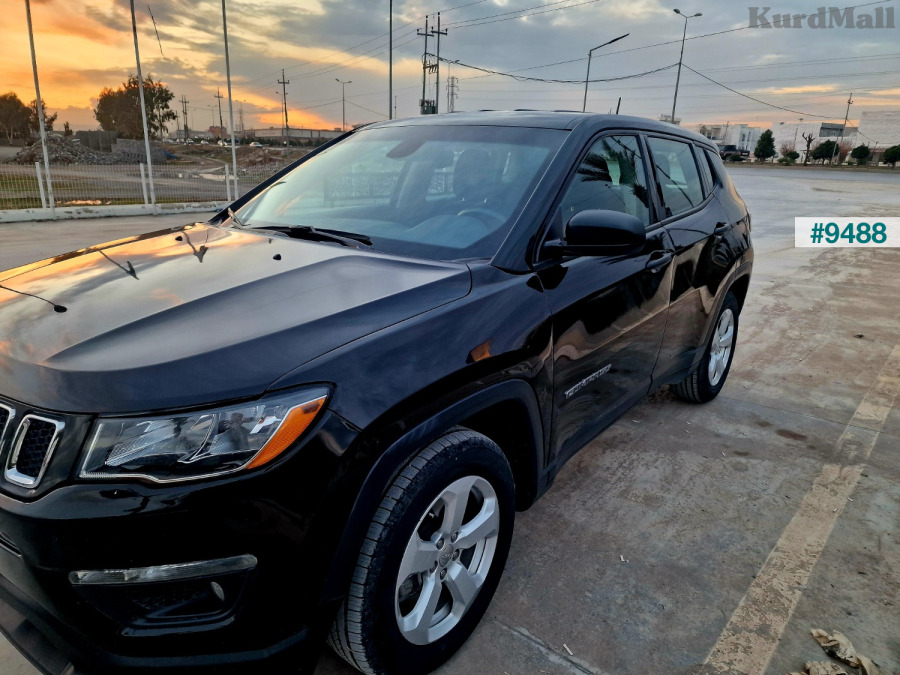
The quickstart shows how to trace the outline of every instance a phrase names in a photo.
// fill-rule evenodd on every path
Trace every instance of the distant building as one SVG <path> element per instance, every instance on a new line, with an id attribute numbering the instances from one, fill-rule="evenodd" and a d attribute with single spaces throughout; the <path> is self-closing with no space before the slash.
<path id="1" fill-rule="evenodd" d="M 775 123 L 772 128 L 774 137 L 776 150 L 780 155 L 783 147 L 793 147 L 795 151 L 800 153 L 800 162 L 805 161 L 806 141 L 803 136 L 813 135 L 813 140 L 810 146 L 811 151 L 820 144 L 827 141 L 842 142 L 852 147 L 859 144 L 857 127 L 847 124 L 846 129 L 842 123 L 796 120 Z"/>
<path id="2" fill-rule="evenodd" d="M 859 128 L 861 141 L 869 145 L 873 149 L 874 159 L 879 161 L 883 151 L 891 146 L 900 145 L 900 110 L 886 110 L 884 111 L 865 111 L 861 113 Z"/>
<path id="3" fill-rule="evenodd" d="M 294 128 L 292 127 L 288 129 L 288 137 L 292 140 L 329 140 L 340 136 L 343 132 L 338 129 L 325 130 Z M 264 129 L 249 129 L 245 131 L 245 137 L 254 138 L 280 140 L 285 137 L 284 129 L 280 127 L 271 127 Z"/>
<path id="4" fill-rule="evenodd" d="M 746 124 L 737 124 L 727 123 L 725 124 L 704 124 L 698 125 L 698 132 L 717 144 L 721 150 L 727 147 L 742 153 L 752 153 L 760 136 L 764 129 Z"/>

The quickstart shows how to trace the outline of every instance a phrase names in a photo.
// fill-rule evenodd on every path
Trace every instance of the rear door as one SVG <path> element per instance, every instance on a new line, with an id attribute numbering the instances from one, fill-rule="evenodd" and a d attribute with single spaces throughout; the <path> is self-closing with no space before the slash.
<path id="1" fill-rule="evenodd" d="M 668 232 L 674 247 L 675 259 L 668 320 L 653 380 L 665 379 L 670 375 L 690 367 L 697 348 L 703 344 L 710 314 L 715 308 L 716 288 L 710 288 L 708 282 L 710 265 L 715 266 L 715 243 L 728 228 L 728 218 L 715 196 L 707 159 L 702 150 L 687 140 L 661 135 L 648 135 L 647 140 L 656 181 L 656 198 L 663 228 Z"/>
<path id="2" fill-rule="evenodd" d="M 574 214 L 587 209 L 603 209 L 624 212 L 642 219 L 648 230 L 646 247 L 630 256 L 580 257 L 541 262 L 539 274 L 554 316 L 554 397 L 551 451 L 561 463 L 648 392 L 664 330 L 672 279 L 672 251 L 665 228 L 653 225 L 655 220 L 645 148 L 638 134 L 610 133 L 592 141 L 573 172 L 556 207 L 551 237 L 562 237 L 565 224 Z"/>

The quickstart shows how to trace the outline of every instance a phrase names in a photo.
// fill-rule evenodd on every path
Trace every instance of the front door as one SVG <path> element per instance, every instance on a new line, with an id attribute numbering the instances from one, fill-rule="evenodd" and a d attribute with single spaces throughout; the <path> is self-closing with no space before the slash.
<path id="1" fill-rule="evenodd" d="M 562 462 L 648 392 L 664 332 L 672 277 L 672 248 L 665 228 L 649 228 L 653 221 L 645 155 L 638 136 L 612 134 L 593 142 L 563 193 L 557 212 L 560 227 L 582 209 L 617 210 L 640 218 L 648 228 L 646 247 L 639 253 L 627 256 L 569 258 L 539 271 L 554 317 L 554 418 L 552 428 L 551 451 Z"/>

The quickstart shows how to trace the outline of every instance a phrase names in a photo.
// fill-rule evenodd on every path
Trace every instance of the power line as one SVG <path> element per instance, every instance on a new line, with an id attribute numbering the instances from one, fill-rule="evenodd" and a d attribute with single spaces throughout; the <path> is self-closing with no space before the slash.
<path id="1" fill-rule="evenodd" d="M 810 117 L 815 117 L 825 119 L 834 119 L 832 117 L 803 112 L 790 109 L 766 102 L 738 91 L 707 76 L 697 71 L 686 64 L 683 64 L 685 68 L 711 82 L 730 91 L 743 97 L 764 105 L 789 112 Z"/>
<path id="2" fill-rule="evenodd" d="M 502 20 L 510 20 L 530 15 L 525 13 L 534 10 L 544 10 L 548 7 L 563 4 L 567 2 L 571 2 L 574 0 L 558 0 L 553 2 L 521 9 L 509 11 L 468 20 L 463 20 L 447 25 L 452 28 L 463 27 L 469 27 L 469 25 L 482 25 L 486 23 L 493 23 L 496 21 L 487 21 L 485 20 L 501 17 L 510 17 Z M 587 1 L 565 7 L 561 7 L 551 10 L 545 11 L 557 11 L 587 4 L 591 4 L 600 0 L 587 0 Z M 509 16 L 514 14 L 520 14 L 523 16 Z M 544 11 L 536 12 L 536 14 L 545 13 Z"/>
<path id="3" fill-rule="evenodd" d="M 439 60 L 486 73 L 513 78 L 519 81 L 534 81 L 548 83 L 571 84 L 581 84 L 586 81 L 583 79 L 577 80 L 565 79 L 538 78 L 497 71 L 484 68 L 463 63 L 458 60 L 453 60 L 437 57 Z M 607 78 L 588 80 L 593 83 L 617 81 L 645 76 L 667 70 L 675 67 L 678 63 L 674 63 L 669 65 L 645 72 L 611 78 Z"/>

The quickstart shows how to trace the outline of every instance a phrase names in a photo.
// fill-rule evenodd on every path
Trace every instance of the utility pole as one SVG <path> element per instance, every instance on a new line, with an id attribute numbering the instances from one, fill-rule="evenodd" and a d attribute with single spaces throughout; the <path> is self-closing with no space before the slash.
<path id="1" fill-rule="evenodd" d="M 434 65 L 436 75 L 435 90 L 435 101 L 434 99 L 435 108 L 434 112 L 436 115 L 439 111 L 440 87 L 440 39 L 442 35 L 447 36 L 447 30 L 441 31 L 441 16 L 439 11 L 437 17 L 437 29 L 432 28 L 432 33 L 436 38 L 437 42 L 436 53 L 436 59 Z"/>
<path id="2" fill-rule="evenodd" d="M 336 78 L 337 82 L 341 83 L 342 87 L 342 131 L 346 131 L 346 126 L 345 103 L 345 86 L 353 81 L 343 81 Z"/>
<path id="3" fill-rule="evenodd" d="M 694 18 L 702 16 L 702 13 L 695 13 L 694 15 L 688 16 L 681 13 L 679 9 L 674 9 L 673 11 L 684 19 L 684 29 L 678 68 L 678 72 L 676 81 L 676 85 L 670 122 L 674 125 L 676 124 L 675 117 L 675 113 L 677 100 L 678 90 L 680 82 L 680 76 L 682 65 L 687 26 L 689 18 Z"/>
<path id="4" fill-rule="evenodd" d="M 186 141 L 190 136 L 189 126 L 188 121 L 188 111 L 187 106 L 189 102 L 183 94 L 181 100 L 182 106 L 182 110 L 184 121 L 184 140 Z"/>
<path id="5" fill-rule="evenodd" d="M 394 118 L 398 117 L 397 116 L 397 101 L 398 97 L 396 94 L 394 97 Z"/>
<path id="6" fill-rule="evenodd" d="M 241 135 L 243 136 L 245 130 L 244 126 L 243 109 L 242 104 L 242 100 L 239 104 L 239 122 Z"/>
<path id="7" fill-rule="evenodd" d="M 39 84 L 33 35 L 30 7 L 30 0 L 26 0 L 25 4 L 31 52 L 36 98 L 36 103 L 44 163 L 44 168 L 48 190 L 49 203 L 51 210 L 51 217 L 55 219 L 55 201 L 53 196 L 48 153 L 44 113 Z"/>
<path id="8" fill-rule="evenodd" d="M 447 89 L 448 107 L 448 112 L 455 112 L 455 102 L 458 95 L 458 78 L 454 76 L 450 76 L 448 79 Z"/>
<path id="9" fill-rule="evenodd" d="M 217 135 L 221 140 L 224 127 L 222 112 L 221 101 L 224 97 L 220 93 L 218 86 L 217 88 L 217 94 L 213 96 L 218 100 L 219 122 L 219 131 Z"/>
<path id="10" fill-rule="evenodd" d="M 288 122 L 288 114 L 286 102 L 286 85 L 291 82 L 285 79 L 284 69 L 282 69 L 282 79 L 277 82 L 282 85 L 283 106 L 284 120 L 284 135 L 283 139 L 285 151 L 285 155 L 287 152 L 287 140 L 289 131 Z"/>
<path id="11" fill-rule="evenodd" d="M 840 146 L 843 140 L 844 135 L 848 121 L 850 105 L 853 103 L 852 98 L 852 92 L 848 99 L 847 104 L 847 108 L 843 125 L 840 136 L 840 139 L 837 146 L 833 150 L 832 156 L 830 162 L 833 166 L 834 155 L 839 152 Z"/>
<path id="12" fill-rule="evenodd" d="M 433 105 L 431 101 L 426 100 L 426 84 L 427 74 L 429 70 L 428 55 L 428 48 L 429 30 L 428 15 L 425 18 L 425 27 L 424 32 L 421 30 L 417 30 L 417 35 L 424 37 L 424 51 L 422 59 L 423 68 L 422 91 L 422 96 L 420 100 L 420 113 L 424 115 L 427 114 L 433 114 Z"/>

